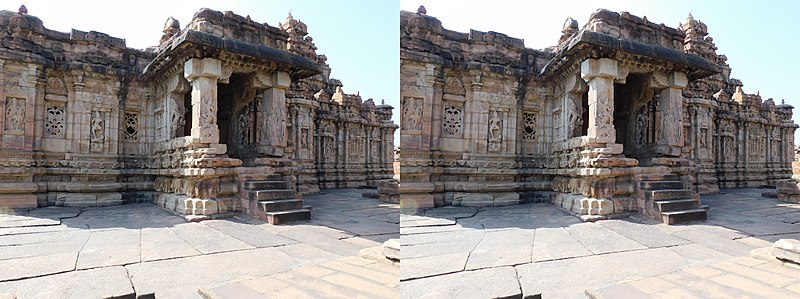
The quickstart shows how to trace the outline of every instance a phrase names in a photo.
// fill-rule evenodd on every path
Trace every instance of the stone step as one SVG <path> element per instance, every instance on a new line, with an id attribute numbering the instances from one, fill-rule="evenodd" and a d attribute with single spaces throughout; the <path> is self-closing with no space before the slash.
<path id="1" fill-rule="evenodd" d="M 263 211 L 268 212 L 275 212 L 289 210 L 304 209 L 303 200 L 299 199 L 289 199 L 287 200 L 271 200 L 259 201 Z"/>
<path id="2" fill-rule="evenodd" d="M 281 175 L 279 174 L 269 174 L 268 176 L 267 174 L 264 180 L 265 181 L 282 181 L 283 179 Z"/>
<path id="3" fill-rule="evenodd" d="M 291 199 L 295 199 L 295 191 L 291 190 L 259 190 L 255 191 L 249 191 L 250 199 L 263 200 Z"/>
<path id="4" fill-rule="evenodd" d="M 669 212 L 676 211 L 693 209 L 697 209 L 700 207 L 699 202 L 695 199 L 677 199 L 675 200 L 669 200 L 655 201 L 654 203 L 656 207 L 659 212 Z"/>
<path id="5" fill-rule="evenodd" d="M 684 189 L 684 185 L 682 181 L 641 181 L 640 185 L 642 189 L 649 190 L 662 190 L 669 189 L 673 190 L 678 189 Z"/>
<path id="6" fill-rule="evenodd" d="M 638 175 L 641 181 L 680 181 L 680 177 L 678 175 L 674 174 L 641 174 L 639 175 Z"/>
<path id="7" fill-rule="evenodd" d="M 290 190 L 289 182 L 277 180 L 275 181 L 246 181 L 244 184 L 245 189 L 256 190 Z"/>
<path id="8" fill-rule="evenodd" d="M 666 190 L 656 190 L 644 191 L 645 199 L 648 200 L 658 201 L 661 200 L 684 199 L 688 199 L 692 197 L 692 190 L 668 189 Z"/>
<path id="9" fill-rule="evenodd" d="M 275 212 L 266 212 L 267 221 L 271 224 L 275 225 L 282 224 L 294 221 L 305 221 L 310 220 L 311 216 L 310 210 L 306 209 L 293 209 L 295 210 L 290 210 Z"/>
<path id="10" fill-rule="evenodd" d="M 702 220 L 706 220 L 707 209 L 690 209 L 689 210 L 685 210 L 669 212 L 665 212 L 661 213 L 662 219 L 664 223 L 669 225 L 691 221 Z"/>

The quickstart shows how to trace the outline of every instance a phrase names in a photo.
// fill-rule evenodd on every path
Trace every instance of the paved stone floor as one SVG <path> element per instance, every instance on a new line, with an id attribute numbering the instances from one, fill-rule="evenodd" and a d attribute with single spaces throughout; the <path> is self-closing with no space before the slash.
<path id="1" fill-rule="evenodd" d="M 800 238 L 800 205 L 786 203 L 759 196 L 765 189 L 729 189 L 720 194 L 702 197 L 702 202 L 710 207 L 707 221 L 682 225 L 668 226 L 637 215 L 622 219 L 585 223 L 550 204 L 533 204 L 489 208 L 449 207 L 426 210 L 416 215 L 401 215 L 401 297 L 406 298 L 474 298 L 534 296 L 540 294 L 544 298 L 587 298 L 586 290 L 600 298 L 800 298 L 800 269 L 751 257 L 751 251 L 770 246 L 772 242 L 782 238 Z"/>
<path id="2" fill-rule="evenodd" d="M 376 251 L 383 241 L 398 237 L 399 206 L 361 197 L 362 190 L 346 189 L 342 190 L 324 190 L 323 194 L 305 197 L 305 203 L 313 207 L 312 221 L 276 226 L 249 219 L 232 218 L 189 223 L 153 205 L 135 204 L 101 208 L 75 208 L 53 207 L 0 214 L 0 294 L 14 294 L 19 298 L 99 298 L 154 294 L 158 298 L 201 298 L 198 290 L 202 289 L 206 296 L 218 298 L 245 298 L 304 297 L 399 297 L 399 267 L 377 257 Z"/>

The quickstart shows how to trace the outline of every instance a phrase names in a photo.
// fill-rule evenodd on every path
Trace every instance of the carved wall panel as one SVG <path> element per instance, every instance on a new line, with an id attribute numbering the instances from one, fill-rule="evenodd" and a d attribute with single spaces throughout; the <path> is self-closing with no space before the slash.
<path id="1" fill-rule="evenodd" d="M 488 151 L 491 152 L 498 152 L 501 150 L 503 138 L 504 118 L 505 117 L 503 112 L 494 110 L 489 113 L 488 132 L 487 131 Z"/>
<path id="2" fill-rule="evenodd" d="M 26 111 L 26 100 L 23 98 L 11 97 L 7 97 L 5 103 L 5 125 L 4 127 L 5 131 L 24 131 L 24 126 Z"/>
<path id="3" fill-rule="evenodd" d="M 403 101 L 402 105 L 401 122 L 401 130 L 406 131 L 418 131 L 422 129 L 423 105 L 423 100 L 419 98 L 406 97 Z"/>

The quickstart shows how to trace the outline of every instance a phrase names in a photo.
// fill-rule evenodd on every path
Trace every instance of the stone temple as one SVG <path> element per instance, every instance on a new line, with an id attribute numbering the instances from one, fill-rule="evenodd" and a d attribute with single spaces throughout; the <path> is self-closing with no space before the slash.
<path id="1" fill-rule="evenodd" d="M 522 40 L 499 33 L 471 30 L 468 34 L 448 30 L 421 7 L 417 13 L 401 11 L 401 206 L 405 210 L 447 205 L 492 206 L 544 201 L 581 215 L 585 220 L 600 219 L 627 212 L 639 212 L 668 223 L 705 218 L 706 210 L 700 204 L 700 195 L 718 192 L 721 188 L 773 186 L 790 178 L 795 128 L 791 106 L 742 91 L 742 81 L 730 77 L 731 68 L 724 55 L 718 54 L 706 25 L 690 16 L 676 29 L 623 12 L 597 10 L 582 28 L 571 18 L 565 22 L 557 45 L 543 50 L 526 48 Z"/>
<path id="2" fill-rule="evenodd" d="M 44 27 L 41 20 L 28 14 L 23 5 L 18 12 L 0 11 L 0 202 L 0 209 L 45 206 L 99 206 L 135 202 L 152 202 L 197 221 L 217 215 L 242 212 L 276 223 L 311 217 L 301 195 L 317 193 L 322 188 L 372 186 L 393 177 L 393 134 L 397 127 L 391 120 L 392 107 L 343 92 L 341 81 L 331 78 L 325 55 L 318 54 L 305 24 L 290 15 L 276 27 L 229 12 L 201 9 L 184 28 L 172 17 L 166 22 L 158 46 L 142 50 L 127 48 L 124 40 L 94 31 L 57 32 Z"/>

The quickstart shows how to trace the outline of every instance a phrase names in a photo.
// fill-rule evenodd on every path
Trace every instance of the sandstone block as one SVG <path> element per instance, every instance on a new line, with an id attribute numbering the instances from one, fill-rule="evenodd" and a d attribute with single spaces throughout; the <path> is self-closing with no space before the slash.
<path id="1" fill-rule="evenodd" d="M 800 240 L 792 239 L 780 239 L 773 244 L 772 250 L 772 254 L 777 258 L 783 260 L 790 261 L 797 264 L 800 264 Z"/>

